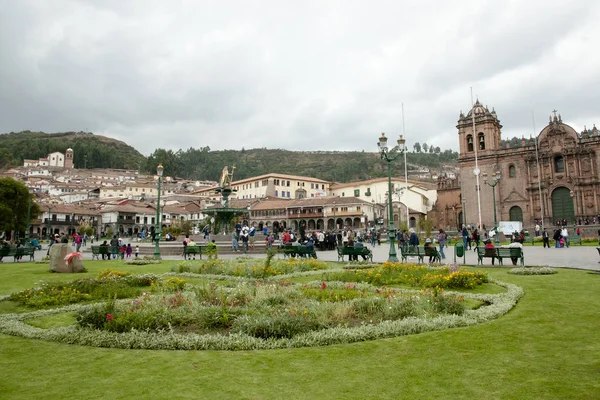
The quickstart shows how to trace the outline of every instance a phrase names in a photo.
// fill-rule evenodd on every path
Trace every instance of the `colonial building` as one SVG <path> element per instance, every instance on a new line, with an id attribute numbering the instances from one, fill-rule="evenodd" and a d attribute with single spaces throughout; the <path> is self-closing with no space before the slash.
<path id="1" fill-rule="evenodd" d="M 44 158 L 40 158 L 37 160 L 24 159 L 23 167 L 43 167 L 56 168 L 73 169 L 73 149 L 68 148 L 65 154 L 58 152 L 54 152 L 49 154 Z"/>
<path id="2" fill-rule="evenodd" d="M 495 188 L 497 221 L 522 221 L 526 227 L 543 217 L 547 224 L 565 219 L 570 225 L 581 219 L 591 218 L 600 214 L 599 197 L 600 181 L 599 177 L 600 137 L 596 128 L 578 133 L 571 127 L 563 122 L 561 116 L 554 111 L 547 126 L 542 129 L 538 136 L 538 152 L 534 138 L 503 140 L 501 136 L 502 126 L 494 110 L 490 111 L 478 101 L 466 116 L 461 112 L 457 125 L 460 151 L 458 160 L 460 169 L 462 202 L 467 223 L 478 224 L 478 212 L 476 178 L 479 173 L 479 185 L 481 221 L 488 228 L 494 225 L 494 188 L 484 183 L 486 173 L 489 184 L 496 171 L 500 172 L 500 179 Z M 478 172 L 475 165 L 476 153 L 478 162 Z"/>
<path id="3" fill-rule="evenodd" d="M 232 182 L 231 185 L 235 192 L 232 196 L 235 196 L 240 199 L 251 199 L 268 197 L 272 197 L 294 199 L 322 197 L 326 196 L 329 189 L 329 182 L 317 178 L 271 173 Z"/>

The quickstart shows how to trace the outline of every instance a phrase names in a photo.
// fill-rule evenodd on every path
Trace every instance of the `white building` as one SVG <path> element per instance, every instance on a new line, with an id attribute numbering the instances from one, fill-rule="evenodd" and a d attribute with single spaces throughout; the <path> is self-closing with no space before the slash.
<path id="1" fill-rule="evenodd" d="M 271 173 L 232 182 L 231 187 L 238 192 L 233 194 L 231 198 L 248 199 L 271 197 L 293 199 L 323 197 L 327 196 L 330 182 L 316 178 L 290 175 Z"/>

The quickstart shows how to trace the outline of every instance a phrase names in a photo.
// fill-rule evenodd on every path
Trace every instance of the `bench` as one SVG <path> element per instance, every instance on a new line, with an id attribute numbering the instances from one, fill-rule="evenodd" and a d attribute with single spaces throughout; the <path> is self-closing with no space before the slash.
<path id="1" fill-rule="evenodd" d="M 576 234 L 574 235 L 569 236 L 569 245 L 570 245 L 575 242 L 578 242 L 581 247 L 582 243 L 582 236 Z"/>
<path id="2" fill-rule="evenodd" d="M 95 260 L 99 260 L 101 255 L 108 255 L 110 260 L 110 256 L 114 254 L 114 255 L 118 255 L 119 253 L 119 247 L 117 246 L 91 246 L 92 252 L 92 260 L 97 259 Z"/>
<path id="3" fill-rule="evenodd" d="M 314 246 L 303 246 L 305 245 L 297 246 L 292 246 L 286 245 L 281 248 L 281 252 L 284 254 L 284 259 L 290 257 L 294 257 L 298 256 L 301 257 L 305 257 L 309 256 L 315 258 L 317 258 L 314 248 Z"/>
<path id="4" fill-rule="evenodd" d="M 406 246 L 401 248 L 401 258 L 402 262 L 406 262 L 408 257 L 417 257 L 419 263 L 423 262 L 423 259 L 425 255 L 425 251 L 424 251 L 423 247 L 413 246 Z"/>
<path id="5" fill-rule="evenodd" d="M 195 256 L 198 255 L 200 260 L 201 258 L 202 260 L 202 253 L 206 251 L 204 250 L 206 249 L 202 248 L 207 246 L 201 246 L 197 245 L 193 246 L 187 245 L 189 246 L 184 246 L 184 259 L 188 259 L 188 256 L 192 255 L 195 260 Z"/>
<path id="6" fill-rule="evenodd" d="M 371 250 L 365 246 L 355 247 L 341 246 L 337 246 L 338 257 L 338 261 L 343 261 L 344 255 L 348 255 L 351 262 L 354 255 L 359 256 L 363 256 L 367 258 L 372 262 L 373 255 Z"/>
<path id="7" fill-rule="evenodd" d="M 35 247 L 31 247 L 26 247 L 0 247 L 0 257 L 14 257 L 14 261 L 17 262 L 24 256 L 30 256 L 30 261 L 34 261 L 34 257 Z"/>
<path id="8" fill-rule="evenodd" d="M 515 258 L 520 259 L 520 263 L 523 268 L 524 266 L 524 254 L 522 248 L 515 247 L 513 248 L 491 248 L 477 247 L 478 259 L 478 265 L 483 263 L 483 259 L 486 258 L 498 259 L 500 265 L 503 265 L 503 259 L 508 258 L 512 259 Z"/>

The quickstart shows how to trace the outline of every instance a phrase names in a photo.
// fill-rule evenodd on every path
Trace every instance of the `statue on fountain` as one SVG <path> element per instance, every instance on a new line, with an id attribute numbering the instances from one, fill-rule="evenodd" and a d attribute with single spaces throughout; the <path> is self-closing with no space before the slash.
<path id="1" fill-rule="evenodd" d="M 233 176 L 234 171 L 236 167 L 233 164 L 232 168 L 232 172 L 230 173 L 229 173 L 227 165 L 223 168 L 220 180 L 220 186 L 223 190 L 225 188 L 230 188 Z"/>

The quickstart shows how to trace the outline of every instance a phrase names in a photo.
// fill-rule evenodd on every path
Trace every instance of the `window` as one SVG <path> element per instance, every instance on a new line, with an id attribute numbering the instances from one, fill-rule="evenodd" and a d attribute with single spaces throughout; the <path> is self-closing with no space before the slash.
<path id="1" fill-rule="evenodd" d="M 480 132 L 478 135 L 478 139 L 479 147 L 480 150 L 485 150 L 485 142 L 484 133 Z"/>
<path id="2" fill-rule="evenodd" d="M 359 189 L 355 189 L 354 192 L 354 196 L 356 197 L 360 197 L 360 191 Z"/>
<path id="3" fill-rule="evenodd" d="M 370 195 L 371 197 L 371 192 L 369 187 L 365 193 L 365 196 L 369 197 Z"/>
<path id="4" fill-rule="evenodd" d="M 341 195 L 343 197 L 345 197 L 345 193 L 343 191 Z"/>
<path id="5" fill-rule="evenodd" d="M 311 183 L 311 189 L 314 189 L 314 183 Z"/>
<path id="6" fill-rule="evenodd" d="M 555 172 L 559 173 L 563 173 L 564 171 L 564 161 L 563 157 L 559 155 L 560 156 L 556 156 L 554 160 L 555 168 Z"/>
<path id="7" fill-rule="evenodd" d="M 290 198 L 290 193 L 288 190 L 287 195 L 287 197 Z"/>
<path id="8" fill-rule="evenodd" d="M 509 171 L 508 172 L 509 178 L 515 178 L 516 176 L 516 169 L 514 165 L 510 165 L 509 167 Z"/>
<path id="9" fill-rule="evenodd" d="M 473 145 L 473 139 L 472 135 L 467 135 L 467 151 L 472 152 L 474 150 Z"/>
<path id="10" fill-rule="evenodd" d="M 278 197 L 278 192 L 279 191 L 275 190 L 275 197 Z"/>

